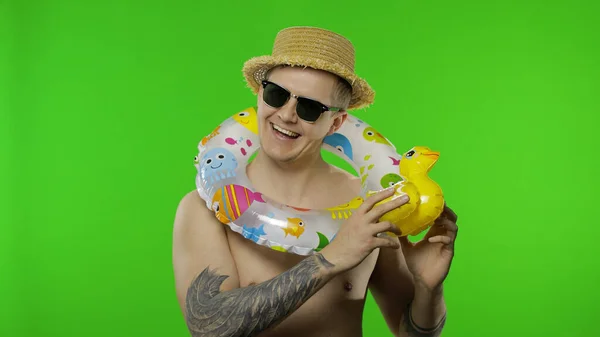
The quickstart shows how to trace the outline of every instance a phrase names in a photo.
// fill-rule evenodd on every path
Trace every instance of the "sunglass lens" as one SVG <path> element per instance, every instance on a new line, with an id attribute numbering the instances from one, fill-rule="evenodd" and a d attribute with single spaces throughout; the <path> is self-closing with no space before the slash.
<path id="1" fill-rule="evenodd" d="M 264 88 L 263 98 L 265 102 L 272 107 L 277 108 L 282 107 L 286 102 L 288 100 L 289 94 L 286 90 L 272 83 L 268 83 Z"/>
<path id="2" fill-rule="evenodd" d="M 309 122 L 315 122 L 319 118 L 323 111 L 323 108 L 321 104 L 315 101 L 308 99 L 300 98 L 298 102 L 297 109 L 298 116 L 302 119 Z"/>

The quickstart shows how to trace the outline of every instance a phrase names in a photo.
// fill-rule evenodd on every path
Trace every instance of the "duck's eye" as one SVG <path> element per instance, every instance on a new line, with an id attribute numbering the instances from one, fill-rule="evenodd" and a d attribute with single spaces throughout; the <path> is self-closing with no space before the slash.
<path id="1" fill-rule="evenodd" d="M 406 157 L 408 158 L 411 158 L 415 153 L 415 151 L 414 150 L 410 150 L 410 151 L 406 153 Z"/>
<path id="2" fill-rule="evenodd" d="M 249 116 L 249 113 L 244 111 L 245 112 L 241 112 L 237 115 L 239 116 L 242 117 L 246 117 Z"/>

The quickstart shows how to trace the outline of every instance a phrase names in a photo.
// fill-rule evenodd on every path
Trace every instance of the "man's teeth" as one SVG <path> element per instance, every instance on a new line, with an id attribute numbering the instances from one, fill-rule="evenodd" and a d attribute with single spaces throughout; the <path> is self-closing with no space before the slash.
<path id="1" fill-rule="evenodd" d="M 288 130 L 286 130 L 274 124 L 273 123 L 273 128 L 279 132 L 280 132 L 286 135 L 292 137 L 296 137 L 300 135 L 296 133 Z"/>

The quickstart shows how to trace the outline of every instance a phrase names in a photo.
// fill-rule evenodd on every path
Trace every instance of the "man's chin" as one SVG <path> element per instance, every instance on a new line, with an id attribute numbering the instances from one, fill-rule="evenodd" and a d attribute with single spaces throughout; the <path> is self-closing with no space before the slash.
<path id="1" fill-rule="evenodd" d="M 271 151 L 273 152 L 268 152 L 266 153 L 269 157 L 272 160 L 277 162 L 284 163 L 292 162 L 295 158 L 296 156 L 289 152 L 277 151 Z"/>
<path id="2" fill-rule="evenodd" d="M 262 148 L 262 152 L 271 160 L 276 162 L 287 163 L 293 161 L 296 157 L 296 149 L 285 149 L 280 147 L 274 146 L 267 146 Z"/>

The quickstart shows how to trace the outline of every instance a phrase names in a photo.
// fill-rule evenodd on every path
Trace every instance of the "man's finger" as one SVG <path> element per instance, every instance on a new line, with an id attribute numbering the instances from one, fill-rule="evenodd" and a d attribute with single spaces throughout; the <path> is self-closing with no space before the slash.
<path id="1" fill-rule="evenodd" d="M 408 195 L 403 195 L 393 198 L 386 202 L 375 207 L 369 211 L 368 219 L 373 222 L 378 220 L 384 215 L 389 212 L 407 203 L 409 199 Z"/>
<path id="2" fill-rule="evenodd" d="M 374 247 L 375 248 L 391 248 L 396 249 L 400 248 L 400 245 L 397 239 L 386 235 L 382 235 L 375 238 L 373 239 Z"/>
<path id="3" fill-rule="evenodd" d="M 455 234 L 458 232 L 458 227 L 456 223 L 453 220 L 449 219 L 444 219 L 441 221 L 441 225 L 447 230 Z"/>
<path id="4" fill-rule="evenodd" d="M 384 221 L 386 222 L 381 222 L 374 224 L 372 230 L 373 230 L 375 235 L 380 234 L 378 233 L 390 232 L 395 234 L 396 235 L 401 235 L 401 231 L 395 225 L 388 221 Z"/>
<path id="5" fill-rule="evenodd" d="M 445 204 L 444 207 L 443 213 L 445 213 L 447 218 L 456 223 L 458 218 L 457 214 L 450 208 Z"/>
<path id="6" fill-rule="evenodd" d="M 453 243 L 453 239 L 448 236 L 440 235 L 429 238 L 428 241 L 431 243 L 442 243 L 446 245 L 449 245 Z"/>
<path id="7" fill-rule="evenodd" d="M 365 200 L 360 207 L 363 213 L 366 213 L 370 211 L 374 206 L 374 205 L 383 200 L 391 196 L 395 193 L 395 188 L 387 188 L 372 195 Z"/>
<path id="8" fill-rule="evenodd" d="M 443 222 L 444 218 L 438 218 L 434 223 L 427 231 L 424 237 L 424 241 L 434 236 L 447 233 L 446 232 L 446 230 L 442 222 Z"/>

